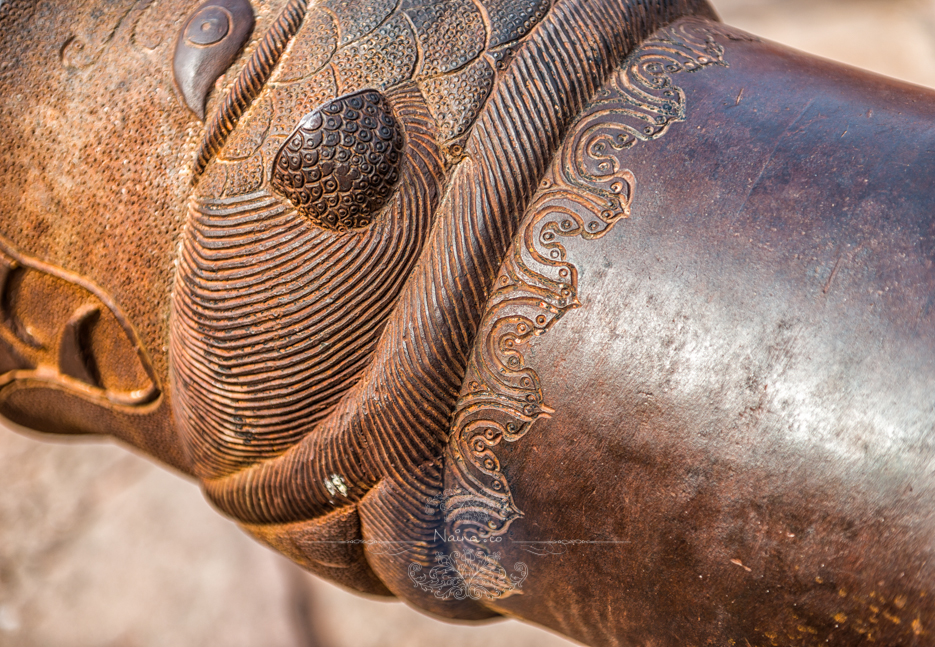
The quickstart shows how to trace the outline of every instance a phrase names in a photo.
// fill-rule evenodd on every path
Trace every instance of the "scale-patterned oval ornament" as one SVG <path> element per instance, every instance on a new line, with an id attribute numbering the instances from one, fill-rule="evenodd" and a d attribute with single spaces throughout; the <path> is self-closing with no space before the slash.
<path id="1" fill-rule="evenodd" d="M 297 210 L 319 226 L 336 231 L 344 231 L 368 226 L 390 197 L 399 178 L 404 142 L 402 130 L 381 93 L 371 90 L 366 90 L 334 99 L 302 118 L 296 128 L 275 156 L 270 179 L 271 186 L 293 204 Z"/>

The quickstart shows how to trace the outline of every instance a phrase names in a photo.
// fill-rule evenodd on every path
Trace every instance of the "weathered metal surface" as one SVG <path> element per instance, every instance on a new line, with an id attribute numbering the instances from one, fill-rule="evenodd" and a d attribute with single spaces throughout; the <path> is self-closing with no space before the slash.
<path id="1" fill-rule="evenodd" d="M 3 312 L 0 413 L 41 431 L 112 434 L 199 478 L 213 503 L 254 535 L 315 572 L 362 591 L 400 596 L 433 613 L 470 620 L 502 613 L 528 618 L 591 644 L 924 644 L 934 622 L 930 500 L 935 363 L 932 205 L 934 94 L 803 57 L 719 25 L 703 1 L 379 2 L 288 0 L 248 11 L 231 3 L 48 8 L 13 2 L 0 7 L 6 65 L 1 69 Z"/>
<path id="2" fill-rule="evenodd" d="M 462 392 L 446 465 L 448 534 L 459 552 L 475 551 L 487 561 L 474 580 L 497 609 L 545 624 L 588 644 L 852 644 L 931 645 L 933 508 L 930 478 L 935 354 L 932 190 L 935 171 L 935 108 L 930 91 L 871 77 L 761 43 L 719 38 L 724 52 L 715 58 L 694 40 L 667 29 L 638 50 L 584 112 L 534 198 L 493 292 Z M 569 181 L 587 167 L 590 181 L 617 178 L 628 209 L 603 212 Z M 641 72 L 667 58 L 659 83 L 644 84 Z M 664 110 L 640 89 L 654 86 L 672 94 Z M 642 119 L 653 131 L 630 127 Z"/>
<path id="3" fill-rule="evenodd" d="M 173 70 L 177 86 L 187 105 L 200 119 L 204 119 L 207 96 L 215 82 L 231 65 L 253 29 L 254 21 L 253 9 L 247 0 L 210 0 L 200 6 L 183 25 L 177 40 L 173 64 Z"/>

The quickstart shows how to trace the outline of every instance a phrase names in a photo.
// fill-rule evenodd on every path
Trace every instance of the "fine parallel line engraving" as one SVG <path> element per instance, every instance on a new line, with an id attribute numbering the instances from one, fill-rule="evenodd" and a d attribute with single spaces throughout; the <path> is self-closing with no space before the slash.
<path id="1" fill-rule="evenodd" d="M 307 0 L 290 0 L 279 17 L 267 32 L 215 112 L 207 126 L 204 138 L 196 154 L 195 171 L 196 178 L 202 173 L 209 162 L 221 149 L 237 122 L 260 92 L 288 43 L 298 30 L 305 15 L 307 6 Z"/>

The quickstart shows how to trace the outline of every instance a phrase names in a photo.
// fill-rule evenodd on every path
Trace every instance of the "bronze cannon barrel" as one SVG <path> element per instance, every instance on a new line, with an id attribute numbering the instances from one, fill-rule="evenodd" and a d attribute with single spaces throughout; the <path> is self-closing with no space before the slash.
<path id="1" fill-rule="evenodd" d="M 498 544 L 504 566 L 519 560 L 529 566 L 522 593 L 495 606 L 593 644 L 700 644 L 713 639 L 715 644 L 928 644 L 926 618 L 931 617 L 933 359 L 933 183 L 935 164 L 932 93 L 821 62 L 767 44 L 731 41 L 723 54 L 729 66 L 670 75 L 684 92 L 685 118 L 657 140 L 634 146 L 617 157 L 636 178 L 630 216 L 597 241 L 571 235 L 561 243 L 578 276 L 579 306 L 526 346 L 523 363 L 537 371 L 550 415 L 500 451 L 503 472 L 523 515 Z"/>

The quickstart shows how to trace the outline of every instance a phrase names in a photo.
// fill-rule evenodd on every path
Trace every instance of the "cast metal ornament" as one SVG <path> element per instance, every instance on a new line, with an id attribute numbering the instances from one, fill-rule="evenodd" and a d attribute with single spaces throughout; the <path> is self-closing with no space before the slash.
<path id="1" fill-rule="evenodd" d="M 198 479 L 210 501 L 252 535 L 311 571 L 358 591 L 400 597 L 433 614 L 468 621 L 503 615 L 526 618 L 588 644 L 925 645 L 935 624 L 935 531 L 931 391 L 935 378 L 935 229 L 932 224 L 935 94 L 814 60 L 723 26 L 705 0 L 306 0 L 174 2 L 98 7 L 65 4 L 33 34 L 34 2 L 0 4 L 0 165 L 0 414 L 40 432 L 109 434 Z"/>
<path id="2" fill-rule="evenodd" d="M 184 24 L 177 39 L 173 63 L 173 69 L 176 83 L 187 105 L 195 115 L 204 121 L 205 115 L 205 106 L 209 93 L 217 79 L 229 68 L 252 32 L 255 23 L 253 9 L 248 0 L 209 0 L 197 8 Z"/>
<path id="3" fill-rule="evenodd" d="M 295 208 L 319 226 L 341 232 L 366 227 L 388 201 L 399 178 L 404 144 L 402 130 L 382 95 L 373 91 L 362 91 L 333 100 L 305 116 L 274 157 L 270 182 L 273 190 L 290 200 Z"/>
<path id="4" fill-rule="evenodd" d="M 649 142 L 663 136 L 675 123 L 686 121 L 685 92 L 677 85 L 676 74 L 700 70 L 709 65 L 728 66 L 717 38 L 753 39 L 749 36 L 700 21 L 684 20 L 676 27 L 659 30 L 624 61 L 573 124 L 520 225 L 520 230 L 500 269 L 483 316 L 454 417 L 446 451 L 446 498 L 443 505 L 447 536 L 481 554 L 492 563 L 485 571 L 496 572 L 503 588 L 487 585 L 503 597 L 523 592 L 511 585 L 496 557 L 486 549 L 491 538 L 506 536 L 512 522 L 524 516 L 516 505 L 496 450 L 502 442 L 515 443 L 524 437 L 539 418 L 547 418 L 555 411 L 545 404 L 541 378 L 525 361 L 526 350 L 563 318 L 582 305 L 578 295 L 578 272 L 561 241 L 570 237 L 597 240 L 630 215 L 638 178 L 626 167 L 626 151 L 641 142 Z"/>

